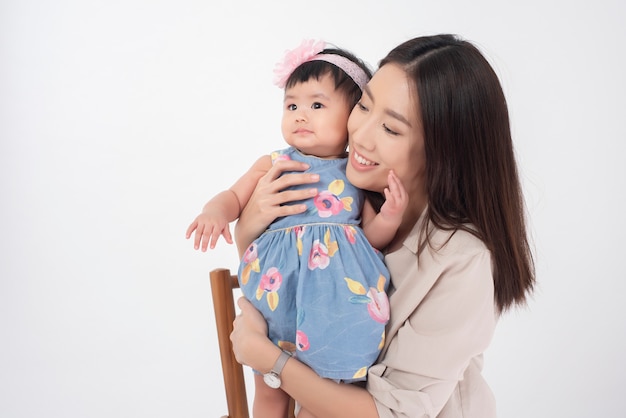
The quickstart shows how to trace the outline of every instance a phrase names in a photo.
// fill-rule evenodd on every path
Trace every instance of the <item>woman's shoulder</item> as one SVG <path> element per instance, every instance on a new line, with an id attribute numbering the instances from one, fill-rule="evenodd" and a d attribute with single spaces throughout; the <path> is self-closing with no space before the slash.
<path id="1" fill-rule="evenodd" d="M 442 255 L 450 254 L 465 255 L 469 256 L 479 253 L 488 252 L 488 249 L 484 242 L 474 232 L 474 227 L 471 225 L 465 225 L 464 228 L 450 229 L 446 229 L 435 227 L 430 228 L 429 237 L 430 237 L 428 246 L 435 250 Z"/>
<path id="2" fill-rule="evenodd" d="M 460 228 L 448 228 L 435 225 L 427 218 L 427 211 L 423 212 L 413 229 L 403 244 L 408 247 L 415 253 L 420 253 L 424 250 L 427 249 L 440 255 L 449 255 L 454 254 L 459 256 L 466 255 L 472 255 L 489 251 L 485 244 L 475 232 L 475 227 L 469 223 Z M 428 223 L 426 227 L 423 224 Z"/>
<path id="3" fill-rule="evenodd" d="M 411 233 L 403 243 L 404 250 L 388 254 L 385 260 L 401 261 L 404 266 L 411 265 L 411 258 L 416 257 L 417 262 L 415 266 L 425 274 L 432 275 L 433 281 L 443 273 L 447 272 L 446 277 L 452 271 L 460 271 L 472 266 L 490 270 L 492 263 L 492 255 L 483 241 L 471 232 L 470 226 L 465 229 L 448 229 L 429 225 L 427 239 L 426 232 L 418 222 Z M 390 265 L 390 270 L 394 267 Z"/>

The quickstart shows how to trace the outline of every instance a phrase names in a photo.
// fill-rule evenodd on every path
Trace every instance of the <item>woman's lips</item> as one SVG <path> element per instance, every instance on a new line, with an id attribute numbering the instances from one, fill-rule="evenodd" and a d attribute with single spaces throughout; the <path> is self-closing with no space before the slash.
<path id="1" fill-rule="evenodd" d="M 379 165 L 372 161 L 367 159 L 357 152 L 352 149 L 350 153 L 351 157 L 350 160 L 353 167 L 358 170 L 365 170 L 373 167 Z"/>

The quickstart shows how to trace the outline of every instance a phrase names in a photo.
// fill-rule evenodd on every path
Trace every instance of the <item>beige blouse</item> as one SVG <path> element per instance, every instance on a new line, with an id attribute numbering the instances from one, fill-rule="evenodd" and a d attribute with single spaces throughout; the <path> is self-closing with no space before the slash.
<path id="1" fill-rule="evenodd" d="M 386 262 L 391 274 L 391 288 L 389 294 L 392 317 L 387 327 L 387 340 L 376 365 L 369 369 L 367 388 L 374 398 L 381 418 L 403 417 L 476 418 L 491 418 L 496 416 L 494 398 L 481 374 L 483 353 L 490 343 L 498 317 L 495 306 L 491 255 L 481 240 L 467 232 L 461 231 L 454 233 L 437 229 L 431 230 L 431 246 L 418 251 L 418 238 L 423 216 L 399 249 L 386 256 Z"/>

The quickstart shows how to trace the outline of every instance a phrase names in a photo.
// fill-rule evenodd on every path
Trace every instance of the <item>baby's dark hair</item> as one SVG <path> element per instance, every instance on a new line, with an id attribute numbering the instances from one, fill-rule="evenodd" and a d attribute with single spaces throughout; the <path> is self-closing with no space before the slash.
<path id="1" fill-rule="evenodd" d="M 323 76 L 329 74 L 333 79 L 335 83 L 335 89 L 344 94 L 350 107 L 354 107 L 361 97 L 362 93 L 361 89 L 352 78 L 337 66 L 329 62 L 321 60 L 311 60 L 303 63 L 294 70 L 287 80 L 285 88 L 289 88 L 299 83 L 305 82 L 313 78 L 318 80 Z M 372 72 L 364 62 L 351 53 L 343 49 L 331 48 L 326 48 L 318 54 L 335 54 L 346 58 L 358 65 L 365 73 L 369 80 L 372 76 Z"/>

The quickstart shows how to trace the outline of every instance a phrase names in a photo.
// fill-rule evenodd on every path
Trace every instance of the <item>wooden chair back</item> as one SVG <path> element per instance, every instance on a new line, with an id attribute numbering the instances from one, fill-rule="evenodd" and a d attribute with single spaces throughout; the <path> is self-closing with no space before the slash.
<path id="1" fill-rule="evenodd" d="M 237 276 L 231 274 L 229 269 L 218 268 L 210 271 L 210 282 L 214 309 L 218 340 L 228 411 L 228 415 L 221 418 L 249 418 L 249 414 L 243 368 L 236 360 L 232 348 L 230 337 L 233 327 L 233 322 L 235 318 L 235 308 L 233 290 L 239 287 Z M 289 418 L 294 418 L 294 403 L 292 399 L 290 406 Z"/>
<path id="2" fill-rule="evenodd" d="M 228 415 L 222 418 L 249 418 L 248 406 L 244 376 L 242 366 L 236 360 L 232 348 L 230 337 L 233 327 L 233 322 L 235 318 L 235 311 L 233 290 L 239 287 L 237 276 L 231 274 L 228 269 L 220 268 L 210 271 L 210 281 L 220 355 L 223 374 L 225 392 L 227 401 Z"/>

